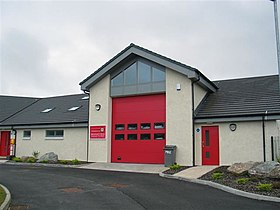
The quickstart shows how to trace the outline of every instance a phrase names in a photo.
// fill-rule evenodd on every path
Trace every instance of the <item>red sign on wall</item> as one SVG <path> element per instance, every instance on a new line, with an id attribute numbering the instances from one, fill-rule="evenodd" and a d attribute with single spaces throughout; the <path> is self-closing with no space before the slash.
<path id="1" fill-rule="evenodd" d="M 106 126 L 90 126 L 90 139 L 105 139 L 106 137 Z"/>

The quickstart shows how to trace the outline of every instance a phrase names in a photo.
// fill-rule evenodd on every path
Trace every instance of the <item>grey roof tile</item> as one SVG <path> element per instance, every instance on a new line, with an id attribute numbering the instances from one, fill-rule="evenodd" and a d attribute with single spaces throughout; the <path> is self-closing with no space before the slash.
<path id="1" fill-rule="evenodd" d="M 215 83 L 219 88 L 215 93 L 211 93 L 199 106 L 196 111 L 196 118 L 226 117 L 233 116 L 258 115 L 264 114 L 267 111 L 268 114 L 280 114 L 280 99 L 279 82 L 278 75 L 271 75 L 273 76 L 268 76 L 248 78 L 237 79 L 217 81 Z"/>
<path id="2" fill-rule="evenodd" d="M 82 100 L 83 97 L 87 95 L 83 94 L 77 94 L 75 95 L 61 96 L 55 97 L 43 98 L 39 100 L 31 106 L 28 107 L 17 114 L 1 123 L 0 122 L 0 126 L 6 125 L 27 125 L 50 124 L 73 123 L 88 123 L 88 100 Z M 75 106 L 81 107 L 74 111 L 68 111 L 68 109 Z M 47 113 L 42 113 L 43 109 L 44 110 L 48 108 L 52 108 L 53 110 Z"/>
<path id="3" fill-rule="evenodd" d="M 22 110 L 39 100 L 38 98 L 24 97 L 10 96 L 0 95 L 0 122 L 1 122 L 12 116 Z"/>

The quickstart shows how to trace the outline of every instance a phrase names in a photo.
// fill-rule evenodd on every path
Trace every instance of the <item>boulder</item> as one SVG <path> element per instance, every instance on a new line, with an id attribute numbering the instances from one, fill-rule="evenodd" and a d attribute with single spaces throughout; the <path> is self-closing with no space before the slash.
<path id="1" fill-rule="evenodd" d="M 36 161 L 40 163 L 41 162 L 57 163 L 58 161 L 58 155 L 53 152 L 48 152 L 50 153 L 47 153 L 40 157 L 40 158 Z"/>
<path id="2" fill-rule="evenodd" d="M 280 165 L 279 165 L 275 167 L 268 175 L 269 178 L 278 179 L 280 179 Z"/>
<path id="3" fill-rule="evenodd" d="M 247 173 L 248 171 L 248 170 L 257 165 L 261 163 L 258 162 L 250 161 L 243 163 L 235 163 L 228 168 L 227 170 L 232 173 L 238 175 L 242 175 Z"/>
<path id="4" fill-rule="evenodd" d="M 248 170 L 249 175 L 254 176 L 265 177 L 269 177 L 269 173 L 278 166 L 279 166 L 279 163 L 274 161 L 266 161 L 268 162 L 264 162 L 257 165 Z"/>

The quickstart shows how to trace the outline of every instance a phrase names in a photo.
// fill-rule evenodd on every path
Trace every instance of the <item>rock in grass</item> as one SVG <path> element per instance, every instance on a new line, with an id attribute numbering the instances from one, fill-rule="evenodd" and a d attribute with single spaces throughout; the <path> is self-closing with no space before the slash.
<path id="1" fill-rule="evenodd" d="M 41 162 L 57 163 L 58 161 L 58 155 L 53 152 L 48 152 L 50 153 L 47 153 L 40 157 L 40 158 L 36 161 L 40 163 Z"/>
<path id="2" fill-rule="evenodd" d="M 261 163 L 258 162 L 250 161 L 243 163 L 235 163 L 228 168 L 227 170 L 232 173 L 238 175 L 242 175 L 247 173 L 248 171 L 248 170 L 257 165 Z"/>

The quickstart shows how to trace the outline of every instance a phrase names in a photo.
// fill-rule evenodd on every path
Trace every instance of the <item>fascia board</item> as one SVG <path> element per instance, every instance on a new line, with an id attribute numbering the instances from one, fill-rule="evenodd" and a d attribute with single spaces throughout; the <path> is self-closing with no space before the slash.
<path id="1" fill-rule="evenodd" d="M 31 125 L 21 125 L 5 126 L 0 126 L 0 130 L 9 129 L 32 129 L 49 128 L 79 128 L 88 127 L 88 123 L 70 123 L 68 124 L 53 124 Z"/>
<path id="2" fill-rule="evenodd" d="M 198 84 L 206 89 L 213 91 L 211 92 L 215 92 L 218 90 L 214 87 L 207 81 L 202 77 L 200 77 L 200 81 L 199 79 Z"/>
<path id="3" fill-rule="evenodd" d="M 190 78 L 196 77 L 196 72 L 187 68 L 183 67 L 169 61 L 165 60 L 165 59 L 155 55 L 149 53 L 139 49 L 135 48 L 133 48 L 133 53 L 137 55 L 145 58 L 159 64 L 168 68 L 176 71 L 189 77 Z"/>
<path id="4" fill-rule="evenodd" d="M 132 53 L 132 48 L 130 48 L 122 54 L 116 58 L 111 62 L 107 64 L 104 68 L 100 70 L 90 78 L 88 80 L 81 84 L 81 89 L 89 91 L 90 87 L 97 82 L 97 80 L 101 79 L 102 78 L 106 75 L 106 73 L 116 65 L 127 57 Z"/>
<path id="5" fill-rule="evenodd" d="M 212 117 L 214 118 L 195 119 L 195 123 L 206 123 L 210 124 L 211 123 L 228 122 L 236 122 L 253 121 L 261 121 L 263 118 L 263 116 L 247 116 L 242 117 L 224 117 L 218 118 Z M 265 121 L 270 120 L 280 120 L 280 115 L 270 115 L 268 116 L 264 115 L 264 119 Z"/>
<path id="6" fill-rule="evenodd" d="M 143 50 L 133 46 L 124 52 L 113 60 L 100 70 L 90 78 L 86 81 L 81 84 L 81 89 L 87 91 L 89 91 L 90 87 L 97 83 L 97 82 L 105 76 L 106 76 L 109 71 L 116 65 L 129 56 L 129 55 L 134 54 L 159 64 L 166 67 L 166 68 L 171 69 L 180 73 L 186 76 L 190 79 L 198 78 L 198 73 L 192 69 L 190 68 L 184 67 L 170 61 L 169 61 L 162 57 Z M 200 81 L 200 85 L 214 92 L 216 91 L 215 87 L 214 87 L 207 81 L 202 77 L 201 77 Z"/>

